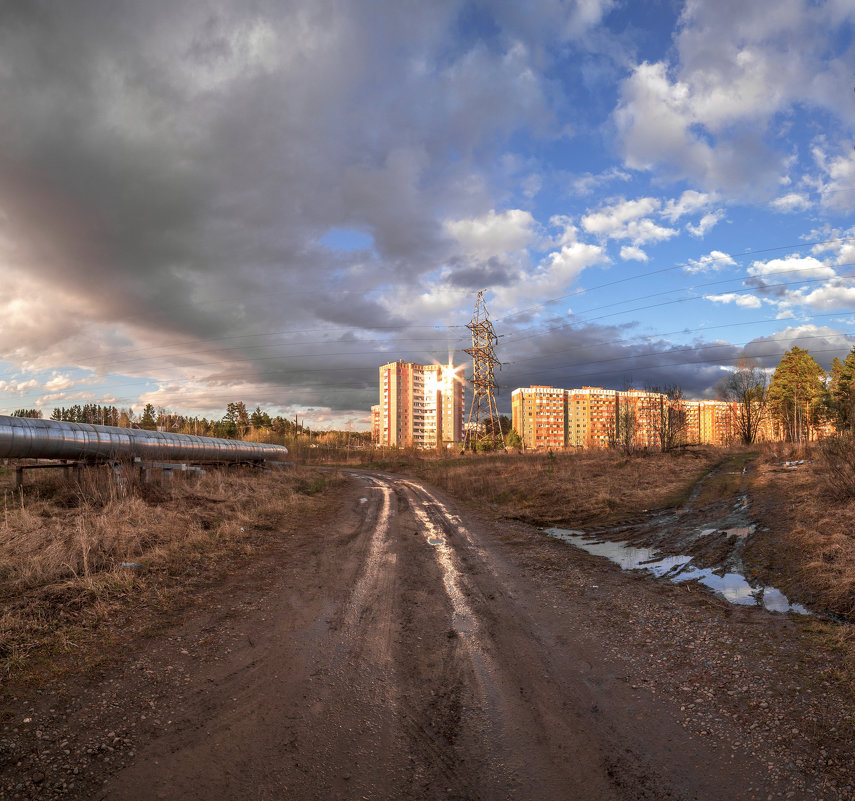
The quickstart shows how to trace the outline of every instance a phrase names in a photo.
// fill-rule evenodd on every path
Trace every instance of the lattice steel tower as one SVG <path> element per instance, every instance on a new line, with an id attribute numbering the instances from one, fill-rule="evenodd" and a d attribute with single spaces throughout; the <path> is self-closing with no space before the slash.
<path id="1" fill-rule="evenodd" d="M 478 294 L 471 322 L 465 326 L 472 331 L 472 347 L 463 351 L 473 357 L 473 376 L 471 380 L 473 387 L 472 401 L 466 427 L 464 442 L 474 450 L 479 439 L 480 428 L 482 421 L 485 426 L 484 436 L 479 440 L 495 447 L 501 447 L 502 441 L 501 427 L 495 399 L 496 387 L 493 372 L 494 367 L 502 365 L 495 357 L 494 346 L 498 339 L 494 333 L 481 290 Z"/>

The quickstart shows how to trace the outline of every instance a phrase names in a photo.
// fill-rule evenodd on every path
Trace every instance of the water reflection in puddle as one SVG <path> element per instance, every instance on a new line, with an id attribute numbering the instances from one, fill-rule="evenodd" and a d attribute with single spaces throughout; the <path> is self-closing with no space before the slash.
<path id="1" fill-rule="evenodd" d="M 684 555 L 661 555 L 653 549 L 635 547 L 626 543 L 598 540 L 578 531 L 555 528 L 546 529 L 547 535 L 566 542 L 594 555 L 605 557 L 625 570 L 643 570 L 657 577 L 663 577 L 675 582 L 695 581 L 707 587 L 731 603 L 742 605 L 761 605 L 769 611 L 811 614 L 802 604 L 791 603 L 781 591 L 773 587 L 752 587 L 740 573 L 716 574 L 711 568 L 698 568 L 691 564 L 692 557 Z"/>

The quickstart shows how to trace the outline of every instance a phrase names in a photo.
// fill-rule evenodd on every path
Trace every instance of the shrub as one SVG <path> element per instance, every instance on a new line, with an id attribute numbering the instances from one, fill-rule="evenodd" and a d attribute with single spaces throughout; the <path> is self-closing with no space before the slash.
<path id="1" fill-rule="evenodd" d="M 822 439 L 819 444 L 819 461 L 818 468 L 823 480 L 824 487 L 830 496 L 841 501 L 855 498 L 855 440 L 850 433 Z"/>

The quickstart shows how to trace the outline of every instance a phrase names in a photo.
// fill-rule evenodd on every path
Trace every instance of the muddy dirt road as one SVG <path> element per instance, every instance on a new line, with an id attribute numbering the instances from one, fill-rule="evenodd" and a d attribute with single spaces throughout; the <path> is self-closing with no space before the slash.
<path id="1" fill-rule="evenodd" d="M 641 580 L 520 525 L 463 514 L 446 499 L 412 479 L 355 472 L 335 522 L 321 530 L 306 530 L 278 546 L 254 568 L 210 593 L 207 608 L 68 699 L 43 698 L 33 706 L 26 723 L 13 721 L 3 732 L 35 747 L 1 783 L 10 798 L 185 799 L 657 799 L 846 798 L 846 779 L 823 777 L 796 720 L 804 712 L 774 700 L 781 677 L 799 660 L 797 624 L 757 609 L 730 610 L 707 594 Z M 657 644 L 675 639 L 675 627 L 687 637 L 680 656 L 663 660 Z M 782 644 L 773 664 L 748 662 L 760 642 Z M 750 739 L 758 721 L 773 734 L 758 742 Z M 713 715 L 695 726 L 692 713 Z"/>

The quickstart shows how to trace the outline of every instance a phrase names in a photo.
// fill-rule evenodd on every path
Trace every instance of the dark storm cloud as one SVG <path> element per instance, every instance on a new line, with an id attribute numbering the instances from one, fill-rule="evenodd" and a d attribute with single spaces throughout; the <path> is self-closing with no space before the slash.
<path id="1" fill-rule="evenodd" d="M 454 254 L 441 220 L 491 207 L 486 162 L 500 139 L 522 126 L 548 126 L 551 118 L 536 78 L 519 48 L 505 52 L 453 38 L 461 3 L 401 4 L 341 4 L 323 1 L 230 3 L 94 2 L 2 4 L 0 12 L 0 233 L 15 244 L 14 271 L 26 287 L 49 286 L 58 299 L 47 311 L 25 287 L 32 318 L 51 315 L 57 323 L 33 332 L 0 330 L 0 357 L 74 361 L 80 344 L 65 337 L 84 308 L 87 319 L 106 326 L 132 325 L 137 342 L 155 344 L 186 337 L 205 339 L 326 324 L 366 329 L 401 324 L 406 317 L 388 313 L 379 298 L 390 286 L 420 291 L 427 276 Z M 372 235 L 372 255 L 333 252 L 319 241 L 333 227 L 357 228 Z M 282 364 L 277 380 L 318 387 L 337 384 L 335 368 L 316 382 Z M 329 401 L 337 407 L 366 398 L 332 392 Z M 499 268 L 477 277 L 503 284 L 508 278 Z M 240 355 L 248 372 L 256 353 L 246 350 Z"/>
<path id="2" fill-rule="evenodd" d="M 767 337 L 756 338 L 742 347 L 725 342 L 705 342 L 697 339 L 693 344 L 677 346 L 662 340 L 634 341 L 632 327 L 588 325 L 577 328 L 557 321 L 538 333 L 522 329 L 510 333 L 499 342 L 498 356 L 504 364 L 498 376 L 503 389 L 500 398 L 500 408 L 504 413 L 510 410 L 510 393 L 516 387 L 543 384 L 564 388 L 596 386 L 608 389 L 680 387 L 687 398 L 716 398 L 718 381 L 742 359 L 749 359 L 762 368 L 775 369 L 786 351 L 796 346 L 810 352 L 821 366 L 828 370 L 835 355 L 842 360 L 855 343 L 855 338 L 831 328 L 808 325 L 787 328 Z"/>
<path id="3" fill-rule="evenodd" d="M 504 264 L 496 258 L 488 260 L 486 264 L 460 267 L 451 271 L 448 277 L 449 283 L 453 286 L 469 289 L 477 290 L 486 286 L 497 287 L 510 285 L 518 278 L 518 271 Z"/>
<path id="4" fill-rule="evenodd" d="M 724 372 L 721 366 L 733 366 L 741 354 L 741 349 L 728 343 L 707 343 L 698 341 L 691 345 L 676 346 L 660 340 L 633 341 L 631 327 L 591 325 L 579 327 L 556 324 L 539 334 L 522 330 L 501 339 L 499 357 L 506 364 L 502 367 L 500 382 L 504 388 L 501 408 L 510 409 L 510 393 L 515 387 L 533 384 L 545 384 L 565 388 L 593 386 L 615 389 L 679 386 L 686 397 L 715 397 L 715 385 Z"/>

